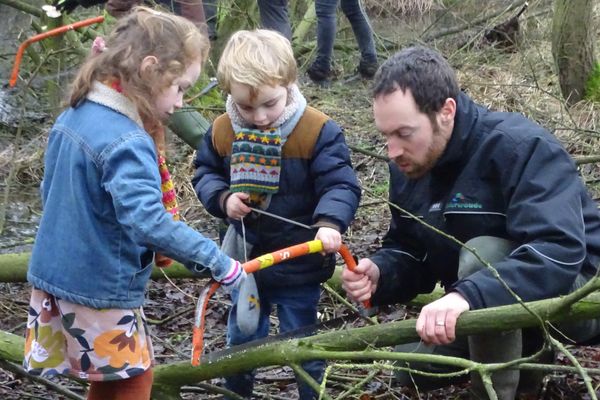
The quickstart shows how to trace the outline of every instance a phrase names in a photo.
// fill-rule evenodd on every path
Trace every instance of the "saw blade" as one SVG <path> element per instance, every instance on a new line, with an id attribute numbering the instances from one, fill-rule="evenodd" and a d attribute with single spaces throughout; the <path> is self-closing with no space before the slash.
<path id="1" fill-rule="evenodd" d="M 293 339 L 303 338 L 334 329 L 343 328 L 347 325 L 362 319 L 358 316 L 350 315 L 345 315 L 315 324 L 295 329 L 287 332 L 269 336 L 224 349 L 211 352 L 203 355 L 201 359 L 201 364 L 214 362 L 222 358 L 257 347 Z"/>

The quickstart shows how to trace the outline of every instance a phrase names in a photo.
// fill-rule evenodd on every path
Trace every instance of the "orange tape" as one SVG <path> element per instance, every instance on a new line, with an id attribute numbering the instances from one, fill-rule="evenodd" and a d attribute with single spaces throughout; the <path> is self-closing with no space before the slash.
<path id="1" fill-rule="evenodd" d="M 285 248 L 265 255 L 261 256 L 242 264 L 242 266 L 247 273 L 252 273 L 257 271 L 279 263 L 286 260 L 296 258 L 304 255 L 317 253 L 323 251 L 323 246 L 321 240 L 314 240 Z"/>

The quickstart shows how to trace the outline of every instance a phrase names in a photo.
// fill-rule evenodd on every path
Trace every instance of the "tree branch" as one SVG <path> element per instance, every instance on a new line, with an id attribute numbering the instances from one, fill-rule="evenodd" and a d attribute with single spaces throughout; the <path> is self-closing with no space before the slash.
<path id="1" fill-rule="evenodd" d="M 458 358 L 408 353 L 393 353 L 372 349 L 376 347 L 390 346 L 419 340 L 415 327 L 416 319 L 401 321 L 359 328 L 337 330 L 305 338 L 269 343 L 224 356 L 204 363 L 198 367 L 193 367 L 186 361 L 156 366 L 154 371 L 155 381 L 153 396 L 157 399 L 168 399 L 177 398 L 181 387 L 205 380 L 271 365 L 299 364 L 313 359 L 336 360 L 396 360 L 414 362 L 440 363 L 454 366 L 461 369 L 460 374 L 465 374 L 472 370 L 496 370 L 501 368 L 516 367 L 518 363 L 530 362 L 533 357 L 511 361 L 510 363 L 485 365 Z M 518 304 L 507 306 L 464 312 L 457 322 L 457 335 L 461 336 L 516 329 L 538 325 L 540 321 Z M 569 321 L 594 318 L 600 316 L 600 293 L 592 293 L 566 310 L 556 305 L 564 300 L 559 298 L 527 303 L 527 307 L 544 320 L 559 321 Z M 24 339 L 20 336 L 0 331 L 0 358 L 13 362 L 21 362 L 23 355 Z"/>
<path id="2" fill-rule="evenodd" d="M 27 3 L 27 2 L 16 0 L 0 0 L 0 4 L 3 4 L 16 9 L 27 13 L 39 18 L 41 18 L 44 14 L 43 10 L 40 8 Z"/>
<path id="3" fill-rule="evenodd" d="M 85 400 L 84 398 L 69 390 L 53 382 L 48 380 L 41 377 L 31 375 L 21 367 L 12 363 L 0 359 L 0 367 L 6 370 L 37 383 L 41 384 L 54 391 L 70 399 L 77 400 Z"/>
<path id="4" fill-rule="evenodd" d="M 422 35 L 419 39 L 425 42 L 430 42 L 439 38 L 465 31 L 479 25 L 484 24 L 496 18 L 521 6 L 526 3 L 526 0 L 518 0 L 510 5 L 510 6 L 504 9 L 487 14 L 462 25 L 457 26 Z"/>

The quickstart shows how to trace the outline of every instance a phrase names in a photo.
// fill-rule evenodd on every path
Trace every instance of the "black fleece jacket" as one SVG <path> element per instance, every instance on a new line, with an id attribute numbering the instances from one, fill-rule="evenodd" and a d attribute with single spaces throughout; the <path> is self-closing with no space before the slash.
<path id="1" fill-rule="evenodd" d="M 432 170 L 421 178 L 409 181 L 394 164 L 390 164 L 390 200 L 413 215 L 464 243 L 473 237 L 487 235 L 509 239 L 519 246 L 508 256 L 493 265 L 510 288 L 526 302 L 567 294 L 578 273 L 594 275 L 600 260 L 600 217 L 597 206 L 590 197 L 570 156 L 556 138 L 539 125 L 517 113 L 492 112 L 476 104 L 464 93 L 458 97 L 454 129 L 446 149 Z M 381 249 L 370 257 L 381 269 L 381 279 L 373 299 L 374 305 L 406 301 L 421 293 L 429 293 L 438 281 L 449 291 L 459 291 L 474 309 L 484 308 L 514 303 L 514 298 L 486 268 L 462 280 L 457 280 L 459 245 L 428 228 L 399 210 L 391 208 L 392 220 Z"/>

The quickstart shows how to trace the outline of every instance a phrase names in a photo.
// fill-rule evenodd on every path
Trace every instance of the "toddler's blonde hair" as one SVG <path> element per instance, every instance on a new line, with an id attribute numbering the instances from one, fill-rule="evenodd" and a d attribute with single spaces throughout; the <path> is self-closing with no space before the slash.
<path id="1" fill-rule="evenodd" d="M 264 85 L 275 86 L 280 85 L 286 87 L 297 80 L 297 66 L 290 42 L 283 36 L 277 32 L 263 29 L 258 29 L 253 31 L 241 30 L 234 33 L 226 44 L 219 62 L 217 76 L 220 84 L 225 92 L 230 93 L 232 82 L 247 85 L 250 89 L 251 96 L 257 96 L 259 87 Z"/>

